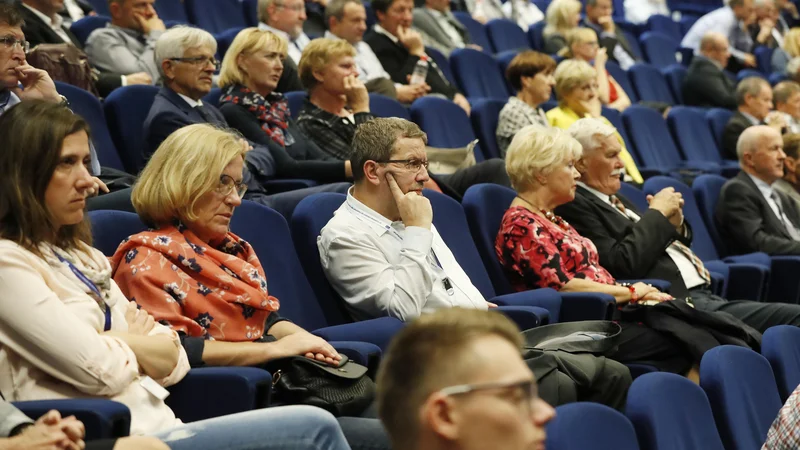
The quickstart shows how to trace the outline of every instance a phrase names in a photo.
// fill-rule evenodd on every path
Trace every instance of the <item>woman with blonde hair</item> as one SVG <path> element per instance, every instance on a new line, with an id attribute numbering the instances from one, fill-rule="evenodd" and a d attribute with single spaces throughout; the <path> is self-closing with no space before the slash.
<path id="1" fill-rule="evenodd" d="M 784 42 L 782 47 L 779 47 L 774 50 L 771 59 L 771 64 L 772 72 L 787 73 L 787 65 L 792 59 L 800 57 L 800 28 L 795 27 L 789 30 L 784 37 Z"/>
<path id="2" fill-rule="evenodd" d="M 556 54 L 567 45 L 566 35 L 572 30 L 578 27 L 580 20 L 580 14 L 582 7 L 581 3 L 577 0 L 554 0 L 548 7 L 546 11 L 545 17 L 547 24 L 543 32 L 544 41 L 543 52 L 549 54 Z"/>

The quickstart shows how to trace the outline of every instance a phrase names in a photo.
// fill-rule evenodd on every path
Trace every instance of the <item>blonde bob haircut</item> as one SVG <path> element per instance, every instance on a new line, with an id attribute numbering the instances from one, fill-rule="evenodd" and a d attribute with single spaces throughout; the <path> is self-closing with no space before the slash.
<path id="1" fill-rule="evenodd" d="M 586 83 L 592 82 L 596 80 L 596 70 L 588 63 L 584 61 L 575 59 L 568 59 L 560 63 L 557 67 L 554 73 L 555 81 L 555 88 L 560 104 L 563 104 L 565 97 L 575 89 Z"/>
<path id="2" fill-rule="evenodd" d="M 555 0 L 547 7 L 545 15 L 546 25 L 543 31 L 544 36 L 548 36 L 554 34 L 564 34 L 574 26 L 569 22 L 572 15 L 580 13 L 582 6 L 579 0 Z"/>
<path id="3" fill-rule="evenodd" d="M 784 44 L 783 48 L 790 58 L 800 57 L 800 28 L 795 27 L 789 30 L 786 34 L 784 38 Z"/>
<path id="4" fill-rule="evenodd" d="M 281 59 L 285 58 L 287 51 L 287 42 L 282 38 L 272 32 L 267 30 L 262 30 L 254 27 L 245 29 L 239 32 L 231 44 L 223 59 L 221 68 L 220 77 L 218 84 L 222 88 L 238 84 L 245 84 L 245 78 L 248 74 L 243 71 L 239 65 L 238 59 L 240 55 L 248 55 L 260 51 L 273 52 L 281 54 Z"/>
<path id="5" fill-rule="evenodd" d="M 513 188 L 520 193 L 528 191 L 537 185 L 537 177 L 549 175 L 556 167 L 579 159 L 582 154 L 581 144 L 566 131 L 558 128 L 545 128 L 539 125 L 528 125 L 517 132 L 510 144 L 505 159 L 507 172 Z"/>
<path id="6" fill-rule="evenodd" d="M 346 56 L 354 57 L 356 54 L 354 47 L 346 41 L 342 39 L 319 38 L 311 41 L 304 49 L 300 60 L 298 64 L 298 70 L 300 79 L 306 90 L 310 92 L 319 82 L 315 77 L 315 72 L 321 71 L 330 64 Z"/>
<path id="7" fill-rule="evenodd" d="M 194 209 L 196 204 L 201 197 L 217 188 L 220 182 L 220 177 L 227 165 L 239 157 L 244 158 L 245 151 L 239 137 L 228 131 L 222 130 L 207 124 L 194 124 L 179 129 L 166 138 L 154 153 L 140 175 L 132 190 L 132 203 L 142 221 L 151 226 L 158 227 L 168 224 L 176 219 L 193 221 L 197 219 Z"/>
<path id="8" fill-rule="evenodd" d="M 566 58 L 574 58 L 573 46 L 577 44 L 583 44 L 596 37 L 597 35 L 595 31 L 589 28 L 581 27 L 568 31 L 566 38 L 567 45 L 558 52 L 559 56 L 562 56 Z"/>

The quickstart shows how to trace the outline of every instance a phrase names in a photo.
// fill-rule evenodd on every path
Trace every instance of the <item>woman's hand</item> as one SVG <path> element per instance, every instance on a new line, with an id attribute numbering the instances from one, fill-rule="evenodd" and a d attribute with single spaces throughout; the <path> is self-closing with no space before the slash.
<path id="1" fill-rule="evenodd" d="M 109 190 L 105 183 L 96 177 L 92 177 L 93 185 L 86 191 L 88 197 L 96 196 L 100 194 L 100 192 L 107 193 L 109 192 Z"/>
<path id="2" fill-rule="evenodd" d="M 658 302 L 658 303 L 666 301 L 674 300 L 674 297 L 669 294 L 663 293 L 657 290 L 650 292 L 643 297 L 639 297 L 639 301 Z"/>
<path id="3" fill-rule="evenodd" d="M 143 309 L 139 309 L 136 303 L 131 301 L 127 305 L 125 313 L 125 317 L 128 324 L 128 333 L 137 335 L 146 336 L 152 331 L 155 326 L 155 321 L 152 315 Z"/>
<path id="4" fill-rule="evenodd" d="M 327 363 L 334 366 L 337 366 L 342 357 L 328 342 L 321 338 L 304 331 L 300 331 L 291 334 L 280 339 L 275 343 L 281 350 L 281 356 L 285 357 L 292 356 L 304 356 L 308 358 Z"/>
<path id="5" fill-rule="evenodd" d="M 652 286 L 648 284 L 641 282 L 636 282 L 633 286 L 637 300 L 641 300 L 647 295 L 652 292 L 658 292 L 658 290 Z"/>
<path id="6" fill-rule="evenodd" d="M 594 61 L 594 66 L 596 70 L 605 70 L 605 67 L 608 60 L 607 49 L 605 48 L 600 48 L 597 52 Z"/>

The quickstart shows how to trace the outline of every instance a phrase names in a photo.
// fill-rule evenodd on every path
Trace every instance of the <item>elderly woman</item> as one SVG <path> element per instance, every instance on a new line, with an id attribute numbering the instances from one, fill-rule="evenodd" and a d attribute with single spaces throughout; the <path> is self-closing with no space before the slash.
<path id="1" fill-rule="evenodd" d="M 563 61 L 555 70 L 555 83 L 556 93 L 559 99 L 559 106 L 547 112 L 546 116 L 551 126 L 563 129 L 567 129 L 580 118 L 589 117 L 599 118 L 609 125 L 612 125 L 606 118 L 600 115 L 601 107 L 598 96 L 597 71 L 586 62 L 581 60 L 572 59 Z M 622 137 L 617 132 L 617 137 L 623 148 L 620 156 L 625 165 L 626 175 L 635 183 L 643 184 L 643 179 L 632 157 L 626 149 Z"/>
<path id="2" fill-rule="evenodd" d="M 788 31 L 784 37 L 784 43 L 782 47 L 775 48 L 772 54 L 771 63 L 772 72 L 787 73 L 787 66 L 790 60 L 794 58 L 800 57 L 800 28 L 793 28 Z"/>
<path id="3" fill-rule="evenodd" d="M 540 105 L 550 99 L 553 86 L 555 82 L 553 75 L 556 65 L 555 61 L 550 56 L 534 51 L 524 51 L 513 58 L 506 71 L 506 78 L 517 92 L 517 96 L 511 97 L 500 112 L 496 134 L 498 146 L 503 157 L 507 148 L 517 131 L 528 125 L 535 124 L 548 127 L 549 123 L 545 114 Z"/>
<path id="4" fill-rule="evenodd" d="M 283 70 L 283 61 L 286 57 L 287 42 L 270 31 L 250 27 L 240 32 L 233 41 L 223 60 L 219 83 L 223 91 L 220 101 L 220 109 L 228 125 L 242 133 L 247 140 L 269 147 L 278 165 L 277 171 L 284 176 L 317 180 L 323 182 L 341 181 L 352 176 L 349 161 L 339 161 L 325 153 L 302 133 L 291 118 L 287 99 L 275 90 Z"/>
<path id="5" fill-rule="evenodd" d="M 580 20 L 580 13 L 583 5 L 577 0 L 555 0 L 546 8 L 546 20 L 547 24 L 543 31 L 544 43 L 542 51 L 548 54 L 556 54 L 563 48 L 567 46 L 567 36 L 570 31 L 578 27 Z"/>
<path id="6" fill-rule="evenodd" d="M 190 364 L 177 334 L 129 301 L 111 278 L 111 266 L 101 252 L 91 247 L 90 225 L 84 212 L 87 194 L 97 188 L 87 169 L 90 159 L 88 125 L 79 117 L 60 105 L 33 100 L 17 104 L 0 116 L 0 131 L 5 141 L 0 157 L 0 293 L 0 362 L 6 374 L 0 378 L 0 393 L 7 401 L 94 397 L 125 403 L 131 414 L 131 434 L 153 435 L 167 441 L 171 449 L 225 448 L 236 449 L 281 449 L 297 445 L 310 449 L 322 445 L 332 449 L 349 449 L 333 416 L 321 410 L 305 407 L 259 410 L 183 425 L 164 402 L 164 387 L 175 384 L 187 374 Z"/>

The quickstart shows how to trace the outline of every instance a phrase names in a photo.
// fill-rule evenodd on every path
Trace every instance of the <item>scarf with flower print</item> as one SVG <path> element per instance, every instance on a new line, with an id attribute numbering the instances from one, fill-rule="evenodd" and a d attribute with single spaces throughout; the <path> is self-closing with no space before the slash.
<path id="1" fill-rule="evenodd" d="M 136 234 L 123 241 L 111 259 L 112 277 L 126 296 L 146 310 L 158 321 L 190 336 L 223 341 L 243 342 L 256 340 L 264 334 L 264 324 L 270 313 L 279 309 L 279 300 L 268 294 L 266 278 L 262 267 L 251 245 L 230 232 L 220 245 L 213 247 L 201 240 L 183 225 L 179 224 Z"/>
<path id="2" fill-rule="evenodd" d="M 289 108 L 287 99 L 280 93 L 272 92 L 266 97 L 243 86 L 236 84 L 224 89 L 221 97 L 220 104 L 231 103 L 240 105 L 256 116 L 263 131 L 274 141 L 285 148 L 285 134 L 288 127 Z"/>

